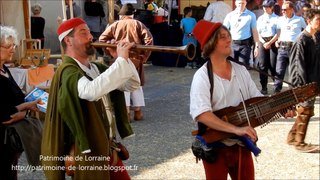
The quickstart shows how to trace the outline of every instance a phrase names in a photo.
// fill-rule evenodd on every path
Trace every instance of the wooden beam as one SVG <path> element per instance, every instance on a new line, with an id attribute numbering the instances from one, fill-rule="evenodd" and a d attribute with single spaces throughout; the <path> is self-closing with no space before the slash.
<path id="1" fill-rule="evenodd" d="M 25 38 L 27 39 L 31 39 L 30 24 L 29 6 L 29 2 L 30 1 L 26 0 L 21 1 L 23 2 L 23 12 L 24 18 L 25 34 Z"/>
<path id="2" fill-rule="evenodd" d="M 69 5 L 70 15 L 70 19 L 74 18 L 73 5 L 73 0 L 69 0 Z"/>
<path id="3" fill-rule="evenodd" d="M 63 19 L 61 20 L 67 20 L 66 9 L 65 0 L 60 0 L 62 1 L 62 5 Z M 61 23 L 60 22 L 60 24 L 61 24 Z"/>
<path id="4" fill-rule="evenodd" d="M 108 8 L 107 6 L 109 13 L 108 19 L 110 25 L 111 24 L 114 22 L 114 0 L 108 0 L 108 4 L 107 2 Z"/>

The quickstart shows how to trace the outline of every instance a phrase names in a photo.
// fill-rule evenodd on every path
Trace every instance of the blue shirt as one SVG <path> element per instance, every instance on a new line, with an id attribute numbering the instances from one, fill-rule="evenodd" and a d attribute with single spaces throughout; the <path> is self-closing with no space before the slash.
<path id="1" fill-rule="evenodd" d="M 279 16 L 273 13 L 270 15 L 266 13 L 265 13 L 259 17 L 257 21 L 257 30 L 261 37 L 273 37 L 277 32 L 277 25 Z"/>
<path id="2" fill-rule="evenodd" d="M 303 18 L 299 16 L 293 15 L 293 17 L 292 18 L 288 18 L 284 16 L 279 17 L 277 27 L 278 30 L 280 30 L 280 34 L 279 41 L 286 41 L 295 42 L 302 30 L 302 29 L 306 28 L 306 24 L 304 19 Z"/>
<path id="3" fill-rule="evenodd" d="M 180 23 L 180 26 L 182 26 L 184 30 L 183 43 L 183 45 L 188 45 L 186 44 L 192 43 L 196 46 L 197 45 L 197 41 L 194 36 L 188 36 L 189 33 L 193 33 L 192 32 L 196 24 L 196 22 L 195 18 L 189 17 L 187 18 L 183 18 Z"/>
<path id="4" fill-rule="evenodd" d="M 223 25 L 227 27 L 230 31 L 233 40 L 242 40 L 250 38 L 252 35 L 251 30 L 252 28 L 256 28 L 256 17 L 254 13 L 246 9 L 245 11 L 241 13 L 237 10 L 235 10 L 231 12 L 228 14 L 227 15 L 223 23 Z"/>
<path id="5" fill-rule="evenodd" d="M 183 26 L 184 32 L 184 34 L 188 34 L 192 32 L 196 24 L 196 22 L 195 18 L 189 17 L 187 18 L 183 18 L 180 23 L 180 26 Z"/>

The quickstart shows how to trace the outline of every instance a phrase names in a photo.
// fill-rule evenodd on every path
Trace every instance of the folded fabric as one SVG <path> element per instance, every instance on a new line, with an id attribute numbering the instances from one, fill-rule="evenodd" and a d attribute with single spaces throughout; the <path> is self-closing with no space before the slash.
<path id="1" fill-rule="evenodd" d="M 232 139 L 237 139 L 241 141 L 245 146 L 246 147 L 256 156 L 258 156 L 261 152 L 261 151 L 254 142 L 251 141 L 248 137 L 242 136 L 236 136 Z M 225 147 L 226 145 L 219 141 L 211 143 L 207 143 L 202 137 L 197 135 L 196 138 L 201 141 L 202 144 L 209 148 Z"/>
<path id="2" fill-rule="evenodd" d="M 39 67 L 32 69 L 28 69 L 28 84 L 31 86 L 36 85 L 42 83 L 46 81 L 51 81 L 54 75 L 54 66 L 50 64 L 49 65 L 41 67 Z"/>
<path id="3" fill-rule="evenodd" d="M 23 146 L 24 151 L 26 155 L 27 160 L 30 165 L 36 166 L 40 165 L 40 158 L 39 160 L 41 149 L 41 144 L 42 136 L 43 122 L 40 120 L 30 117 L 26 117 L 25 119 L 18 122 L 10 125 L 9 127 L 13 127 L 16 131 L 20 137 L 21 142 Z"/>

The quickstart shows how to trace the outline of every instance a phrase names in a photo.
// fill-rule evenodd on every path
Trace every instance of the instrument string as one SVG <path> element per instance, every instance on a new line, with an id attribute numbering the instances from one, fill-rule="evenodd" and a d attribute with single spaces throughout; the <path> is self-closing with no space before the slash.
<path id="1" fill-rule="evenodd" d="M 283 92 L 280 94 L 276 95 L 272 97 L 272 96 L 266 101 L 259 101 L 253 104 L 250 104 L 246 109 L 246 111 L 242 109 L 242 110 L 236 112 L 229 116 L 229 121 L 233 123 L 233 124 L 240 125 L 247 121 L 247 118 L 251 119 L 254 118 L 260 123 L 258 124 L 263 124 L 280 118 L 283 115 L 280 113 L 285 113 L 287 109 L 287 107 L 292 105 L 296 103 L 296 98 L 292 92 L 290 91 L 288 92 Z"/>
<path id="2" fill-rule="evenodd" d="M 283 113 L 286 111 L 287 107 L 294 104 L 294 97 L 292 94 L 285 92 L 281 94 L 283 96 L 279 96 L 279 99 L 274 99 L 278 97 L 274 97 L 270 103 L 265 103 L 261 106 L 264 106 L 264 109 L 267 109 L 262 115 L 261 117 L 257 117 L 258 120 L 260 124 L 267 123 L 268 123 L 276 119 L 276 118 L 280 118 L 282 116 L 281 113 Z M 272 116 L 270 117 L 271 116 L 266 116 L 266 114 L 269 115 L 268 114 Z M 280 114 L 279 112 L 280 110 Z"/>

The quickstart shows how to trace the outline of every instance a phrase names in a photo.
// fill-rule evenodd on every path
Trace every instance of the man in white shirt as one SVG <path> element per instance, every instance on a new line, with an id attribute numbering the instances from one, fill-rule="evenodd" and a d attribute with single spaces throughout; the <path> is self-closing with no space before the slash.
<path id="1" fill-rule="evenodd" d="M 293 44 L 306 26 L 305 20 L 300 16 L 296 16 L 294 12 L 294 5 L 293 3 L 289 1 L 285 1 L 282 5 L 282 10 L 283 16 L 279 17 L 278 20 L 277 28 L 278 40 L 277 40 L 275 45 L 279 48 L 278 50 L 278 54 L 276 64 L 276 78 L 274 82 L 274 93 L 279 93 L 282 89 L 283 82 L 281 81 L 284 79 L 289 61 L 290 55 L 290 51 Z"/>
<path id="2" fill-rule="evenodd" d="M 222 24 L 227 27 L 230 31 L 232 36 L 233 44 L 232 46 L 233 50 L 233 55 L 234 59 L 247 65 L 248 66 L 250 65 L 250 61 L 252 49 L 252 40 L 256 43 L 253 52 L 255 57 L 257 57 L 259 52 L 259 38 L 258 33 L 256 27 L 256 18 L 255 14 L 246 8 L 247 2 L 246 0 L 235 0 L 236 9 L 229 13 L 225 18 Z"/>
<path id="3" fill-rule="evenodd" d="M 219 22 L 223 23 L 224 19 L 228 13 L 230 13 L 232 10 L 230 6 L 223 1 L 225 0 L 217 0 L 216 2 L 212 2 L 207 8 L 203 19 L 208 21 L 215 22 Z"/>

